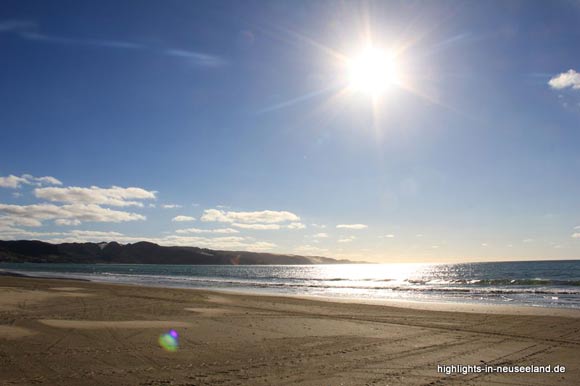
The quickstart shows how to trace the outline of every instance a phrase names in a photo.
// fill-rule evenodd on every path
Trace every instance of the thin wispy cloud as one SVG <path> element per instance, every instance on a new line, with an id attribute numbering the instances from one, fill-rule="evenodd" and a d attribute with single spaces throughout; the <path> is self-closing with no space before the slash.
<path id="1" fill-rule="evenodd" d="M 335 226 L 337 227 L 335 228 L 342 229 L 346 229 L 359 230 L 368 228 L 368 225 L 362 224 L 340 224 Z"/>
<path id="2" fill-rule="evenodd" d="M 225 60 L 217 56 L 205 53 L 180 49 L 169 49 L 164 51 L 164 55 L 172 56 L 185 59 L 193 64 L 200 66 L 209 66 L 207 67 L 221 66 L 226 64 Z"/>
<path id="3" fill-rule="evenodd" d="M 38 26 L 34 21 L 20 20 L 6 20 L 0 22 L 0 33 L 12 33 L 22 39 L 29 41 L 50 44 L 78 46 L 131 50 L 141 50 L 156 54 L 182 59 L 193 65 L 200 67 L 216 67 L 224 65 L 227 63 L 224 59 L 216 55 L 189 49 L 163 48 L 158 48 L 152 47 L 143 43 L 126 40 L 114 39 L 102 39 L 79 37 L 74 37 L 55 35 L 44 33 L 38 31 Z"/>
<path id="4" fill-rule="evenodd" d="M 204 233 L 215 234 L 230 234 L 239 233 L 239 231 L 235 229 L 229 228 L 206 229 L 194 228 L 187 228 L 185 229 L 180 229 L 175 231 L 175 233 L 180 234 L 200 234 Z"/>
<path id="5" fill-rule="evenodd" d="M 28 40 L 41 41 L 49 43 L 59 44 L 76 45 L 91 46 L 112 48 L 131 49 L 142 49 L 147 48 L 140 44 L 126 41 L 112 40 L 88 39 L 84 39 L 65 37 L 48 35 L 34 32 L 20 32 L 18 35 L 22 38 Z"/>
<path id="6" fill-rule="evenodd" d="M 288 211 L 276 211 L 268 210 L 248 212 L 227 211 L 215 209 L 206 209 L 200 220 L 206 222 L 219 222 L 232 223 L 255 224 L 274 224 L 286 222 L 296 222 L 300 220 L 300 217 L 293 213 Z"/>
<path id="7" fill-rule="evenodd" d="M 23 20 L 5 20 L 0 22 L 0 32 L 20 31 L 28 29 L 35 28 L 37 24 L 31 21 Z"/>
<path id="8" fill-rule="evenodd" d="M 177 204 L 165 204 L 161 205 L 161 208 L 166 209 L 175 209 L 182 208 L 182 206 Z"/>

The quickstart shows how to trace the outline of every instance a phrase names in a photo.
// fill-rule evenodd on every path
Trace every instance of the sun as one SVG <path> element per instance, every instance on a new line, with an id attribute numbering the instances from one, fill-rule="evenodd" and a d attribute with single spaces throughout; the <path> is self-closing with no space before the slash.
<path id="1" fill-rule="evenodd" d="M 374 97 L 379 97 L 399 82 L 399 72 L 395 56 L 387 51 L 372 47 L 367 47 L 354 57 L 347 62 L 347 72 L 349 87 L 351 90 L 365 94 Z"/>

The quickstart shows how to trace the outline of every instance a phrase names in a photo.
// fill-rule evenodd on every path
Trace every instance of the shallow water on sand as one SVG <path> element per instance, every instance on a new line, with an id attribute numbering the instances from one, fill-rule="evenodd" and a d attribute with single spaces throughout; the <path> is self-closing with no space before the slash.
<path id="1" fill-rule="evenodd" d="M 445 302 L 503 304 L 566 308 L 580 308 L 580 261 L 570 261 L 507 262 L 456 264 L 367 264 L 256 266 L 162 265 L 46 264 L 0 264 L 0 270 L 45 277 L 62 277 L 82 279 L 99 282 L 135 284 L 153 286 L 230 290 L 277 294 L 301 295 L 379 300 L 388 299 L 411 300 L 429 302 Z"/>

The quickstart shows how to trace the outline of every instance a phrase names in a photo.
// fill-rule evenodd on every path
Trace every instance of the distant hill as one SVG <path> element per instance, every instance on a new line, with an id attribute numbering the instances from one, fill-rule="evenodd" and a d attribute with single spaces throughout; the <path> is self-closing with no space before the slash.
<path id="1" fill-rule="evenodd" d="M 201 264 L 235 265 L 312 264 L 346 264 L 355 262 L 322 257 L 290 255 L 237 251 L 225 251 L 206 249 L 194 247 L 167 247 L 148 242 L 140 242 L 122 245 L 116 242 L 100 243 L 71 243 L 53 244 L 45 242 L 32 240 L 20 240 L 18 241 L 0 241 L 0 262 L 60 263 L 94 263 L 127 264 L 186 264 L 190 265 Z"/>

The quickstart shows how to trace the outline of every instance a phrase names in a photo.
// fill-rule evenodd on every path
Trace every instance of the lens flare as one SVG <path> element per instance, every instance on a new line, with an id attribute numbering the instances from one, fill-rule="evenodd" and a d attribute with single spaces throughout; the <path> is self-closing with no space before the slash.
<path id="1" fill-rule="evenodd" d="M 162 348 L 169 352 L 175 352 L 179 347 L 179 343 L 178 341 L 179 335 L 176 331 L 172 329 L 167 333 L 161 334 L 158 340 L 159 343 Z"/>

